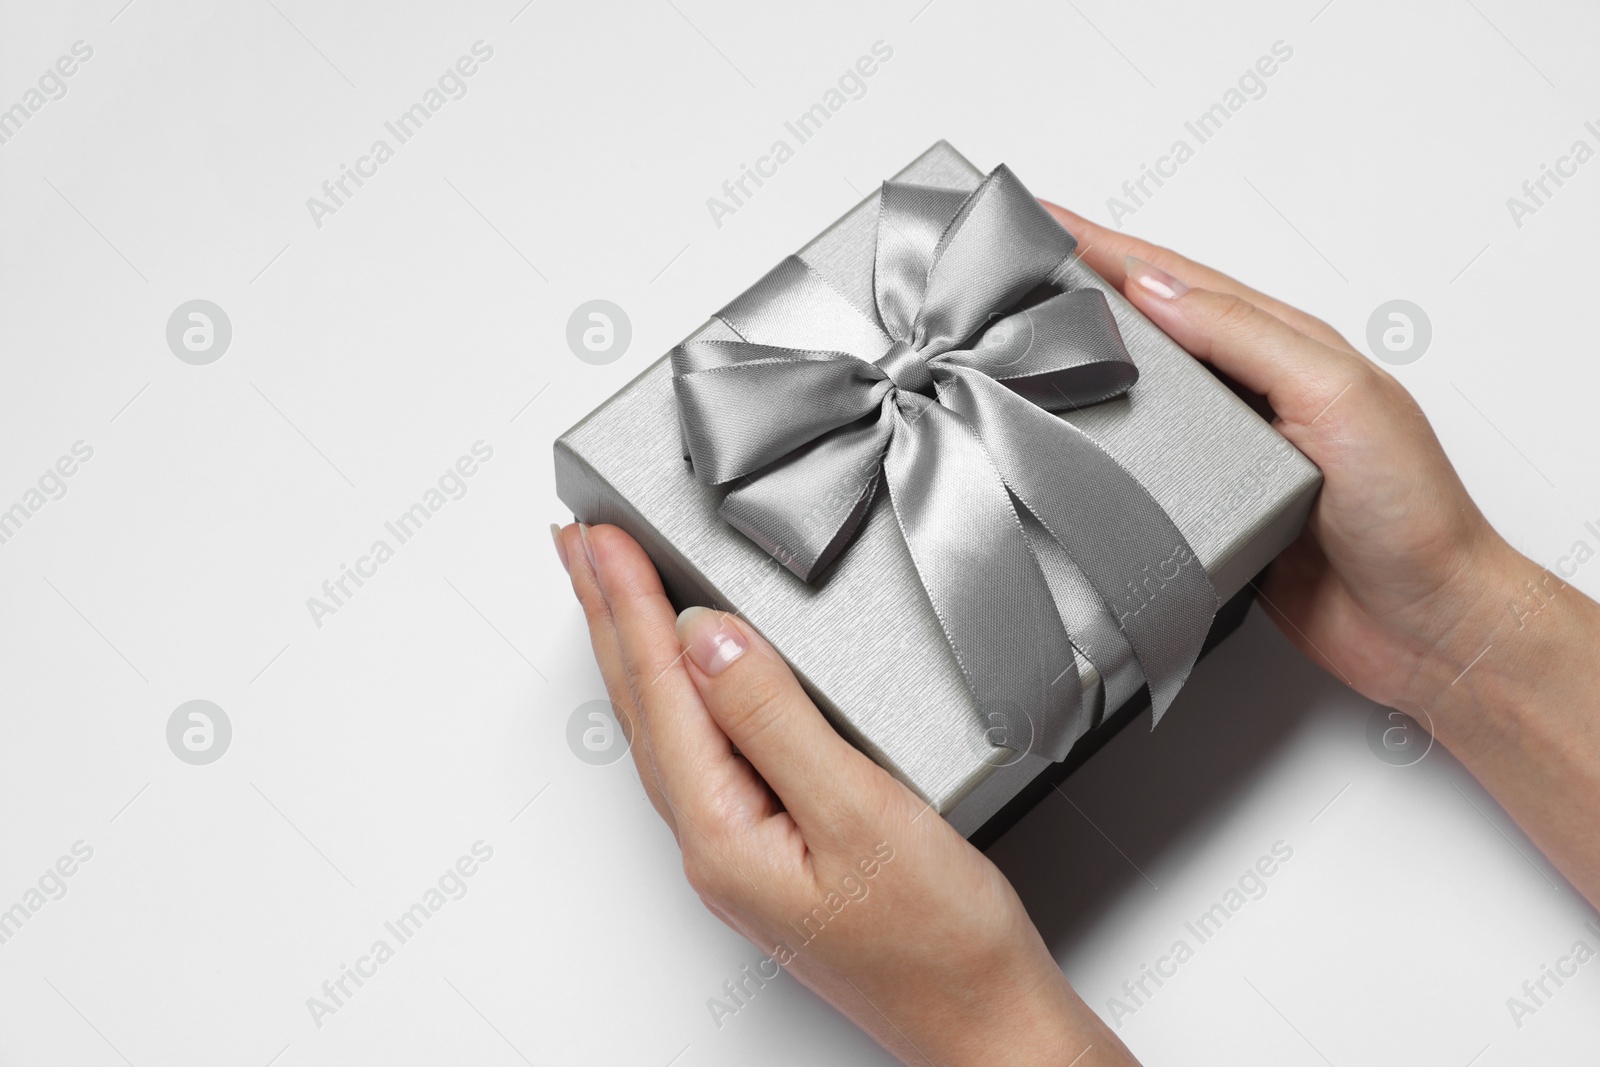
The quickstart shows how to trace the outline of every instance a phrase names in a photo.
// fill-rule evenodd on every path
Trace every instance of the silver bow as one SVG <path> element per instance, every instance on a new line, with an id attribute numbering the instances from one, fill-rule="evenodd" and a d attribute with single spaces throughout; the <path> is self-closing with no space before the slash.
<path id="1" fill-rule="evenodd" d="M 1061 759 L 1094 721 L 1083 697 L 1073 647 L 1100 672 L 1130 648 L 1147 683 L 1157 720 L 1188 676 L 1216 609 L 1215 589 L 1181 533 L 1138 481 L 1083 432 L 1054 414 L 1124 395 L 1138 377 L 1103 293 L 1094 288 L 1062 291 L 1059 284 L 1076 244 L 1003 165 L 971 192 L 891 182 L 882 186 L 873 283 L 876 307 L 860 310 L 797 257 L 789 257 L 717 314 L 743 341 L 690 340 L 672 351 L 674 382 L 684 437 L 697 477 L 713 486 L 736 481 L 719 506 L 722 517 L 810 583 L 847 547 L 883 482 L 921 582 L 996 744 Z"/>

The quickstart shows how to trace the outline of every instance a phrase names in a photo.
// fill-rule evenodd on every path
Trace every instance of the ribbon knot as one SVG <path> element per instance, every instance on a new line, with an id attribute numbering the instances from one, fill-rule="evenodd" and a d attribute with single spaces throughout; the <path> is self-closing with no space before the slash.
<path id="1" fill-rule="evenodd" d="M 905 342 L 895 341 L 886 353 L 876 360 L 876 364 L 899 389 L 932 397 L 935 380 L 926 358 Z"/>
<path id="2" fill-rule="evenodd" d="M 892 182 L 882 184 L 871 309 L 859 309 L 796 256 L 789 257 L 717 314 L 742 341 L 689 340 L 671 352 L 683 436 L 698 478 L 711 485 L 732 484 L 718 508 L 724 518 L 805 581 L 815 581 L 849 544 L 883 486 L 921 582 L 978 708 L 990 709 L 992 743 L 1060 760 L 1095 719 L 1083 699 L 1074 651 L 1095 665 L 1105 683 L 1106 707 L 1132 693 L 1113 689 L 1111 668 L 1132 653 L 1159 718 L 1189 673 L 1216 607 L 1215 591 L 1180 531 L 1140 483 L 1088 436 L 1056 414 L 1123 396 L 1139 377 L 1103 292 L 1061 287 L 1076 244 L 1003 165 L 971 192 Z"/>

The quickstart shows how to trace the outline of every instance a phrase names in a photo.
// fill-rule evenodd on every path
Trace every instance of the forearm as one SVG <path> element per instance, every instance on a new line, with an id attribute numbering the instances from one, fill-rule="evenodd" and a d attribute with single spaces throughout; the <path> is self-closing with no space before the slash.
<path id="1" fill-rule="evenodd" d="M 1040 1057 L 1016 1061 L 1040 1064 L 1060 1064 L 1066 1067 L 1139 1067 L 1137 1060 L 1104 1022 L 1063 979 L 1066 994 L 1057 1029 L 1049 1033 L 1040 1046 Z"/>
<path id="2" fill-rule="evenodd" d="M 855 1021 L 878 1039 L 908 1065 L 938 1064 L 945 1067 L 1138 1067 L 1138 1061 L 1058 972 L 1037 982 L 1000 979 L 925 1020 L 914 1046 L 905 1030 L 884 1028 L 882 1016 L 870 1009 Z"/>
<path id="3" fill-rule="evenodd" d="M 1440 657 L 1430 699 L 1423 703 L 1440 741 L 1476 776 L 1544 853 L 1591 903 L 1600 906 L 1600 605 L 1507 547 L 1486 564 L 1481 599 L 1455 630 L 1450 649 Z"/>
<path id="4" fill-rule="evenodd" d="M 1054 1067 L 1138 1067 L 1138 1062 L 1126 1047 L 1063 978 L 1059 989 L 1039 1000 L 1039 1011 L 1021 1013 L 1018 1032 L 1004 1036 L 996 1045 L 972 1050 L 975 1054 L 959 1062 L 990 1067 L 996 1064 L 1036 1065 Z"/>

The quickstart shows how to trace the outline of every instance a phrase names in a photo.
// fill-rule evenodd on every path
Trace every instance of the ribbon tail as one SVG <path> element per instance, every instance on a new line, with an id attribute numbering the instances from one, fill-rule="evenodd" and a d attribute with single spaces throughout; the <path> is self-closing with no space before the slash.
<path id="1" fill-rule="evenodd" d="M 1014 509 L 1036 555 L 1057 611 L 1075 647 L 1094 668 L 1101 682 L 1097 699 L 1089 702 L 1093 725 L 1099 725 L 1106 711 L 1117 709 L 1145 684 L 1131 645 L 1093 586 L 1063 547 L 1025 505 Z"/>
<path id="2" fill-rule="evenodd" d="M 1037 407 L 977 371 L 952 366 L 940 371 L 940 398 L 971 425 L 1011 491 L 1064 548 L 1096 590 L 1126 636 L 1150 688 L 1154 720 L 1158 722 L 1191 671 L 1218 605 L 1214 587 L 1188 542 L 1148 491 L 1103 449 L 1075 426 Z"/>
<path id="3" fill-rule="evenodd" d="M 1085 707 L 1072 644 L 1050 597 L 1043 594 L 1046 583 L 1000 475 L 965 421 L 940 405 L 919 397 L 899 405 L 884 465 L 892 507 L 920 579 L 985 722 L 994 724 L 988 736 L 993 743 L 1020 753 L 1035 752 L 1059 762 L 1091 724 L 1092 710 Z"/>

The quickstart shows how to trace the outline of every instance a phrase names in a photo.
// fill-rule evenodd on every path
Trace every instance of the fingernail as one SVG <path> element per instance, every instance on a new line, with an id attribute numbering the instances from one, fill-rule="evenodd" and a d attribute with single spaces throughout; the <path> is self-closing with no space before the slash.
<path id="1" fill-rule="evenodd" d="M 689 607 L 678 616 L 676 627 L 679 638 L 688 655 L 701 670 L 709 676 L 716 676 L 743 655 L 747 648 L 743 635 L 724 613 L 701 607 Z"/>
<path id="2" fill-rule="evenodd" d="M 589 532 L 588 524 L 579 523 L 580 538 L 583 545 L 588 562 L 592 572 L 598 579 L 599 571 Z"/>
<path id="3" fill-rule="evenodd" d="M 1168 272 L 1130 254 L 1125 261 L 1125 269 L 1129 278 L 1145 290 L 1164 299 L 1175 299 L 1187 292 L 1189 287 Z"/>
<path id="4" fill-rule="evenodd" d="M 570 574 L 570 567 L 565 546 L 561 536 L 561 528 L 559 524 L 552 523 L 550 529 L 555 548 L 563 568 Z"/>

